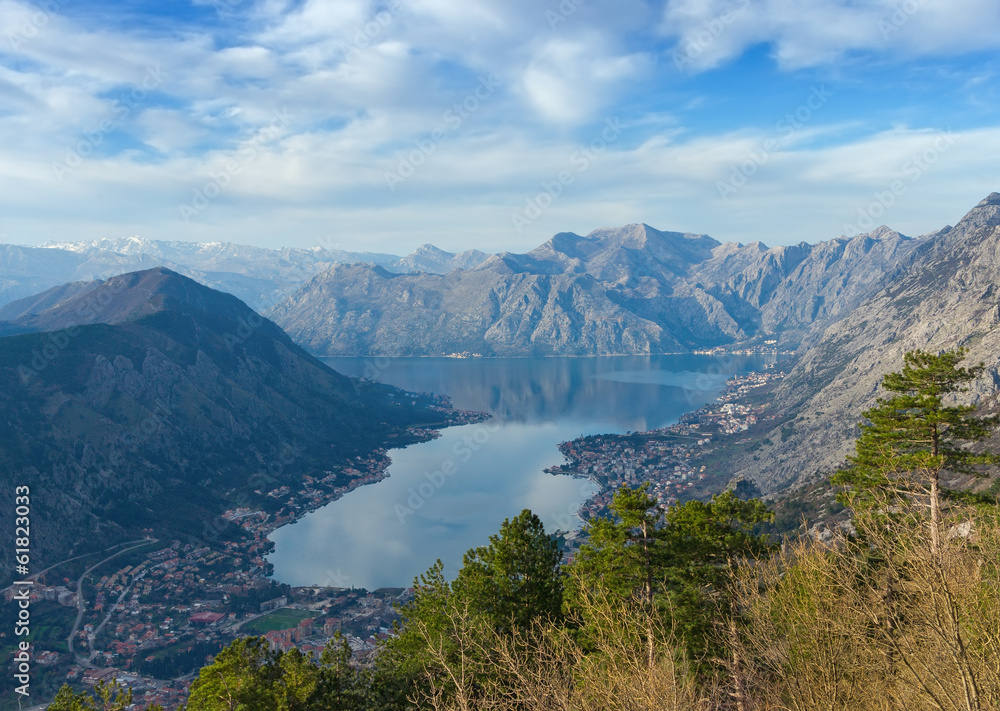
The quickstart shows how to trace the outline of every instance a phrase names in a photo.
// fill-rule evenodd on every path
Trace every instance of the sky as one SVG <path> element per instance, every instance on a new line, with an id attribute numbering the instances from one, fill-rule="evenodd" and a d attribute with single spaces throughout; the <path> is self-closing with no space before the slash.
<path id="1" fill-rule="evenodd" d="M 178 0 L 168 3 L 133 0 L 0 0 L 0 241 L 25 245 L 139 235 L 145 238 L 406 253 L 427 241 L 447 250 L 528 251 L 558 232 L 644 222 L 662 230 L 705 233 L 723 241 L 787 244 L 855 235 L 882 224 L 915 236 L 953 223 L 1000 184 L 1000 4 L 994 0 L 327 0 Z"/>

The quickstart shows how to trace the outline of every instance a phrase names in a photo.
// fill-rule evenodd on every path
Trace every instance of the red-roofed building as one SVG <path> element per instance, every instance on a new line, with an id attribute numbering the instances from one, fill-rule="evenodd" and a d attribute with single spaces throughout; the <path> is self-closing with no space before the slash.
<path id="1" fill-rule="evenodd" d="M 192 623 L 209 625 L 214 624 L 225 617 L 225 615 L 221 613 L 207 612 L 201 612 L 192 615 L 188 620 Z"/>

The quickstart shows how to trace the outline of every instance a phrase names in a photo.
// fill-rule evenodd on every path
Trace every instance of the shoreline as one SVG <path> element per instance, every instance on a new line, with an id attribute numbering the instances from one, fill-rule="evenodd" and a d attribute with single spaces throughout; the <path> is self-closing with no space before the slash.
<path id="1" fill-rule="evenodd" d="M 730 350 L 701 349 L 691 351 L 669 352 L 634 353 L 574 354 L 501 355 L 463 354 L 431 354 L 390 355 L 378 354 L 356 355 L 321 355 L 311 354 L 316 358 L 322 360 L 342 359 L 347 360 L 392 360 L 425 359 L 474 360 L 512 360 L 572 358 L 578 359 L 675 356 L 705 355 L 712 356 L 734 355 L 751 356 L 790 356 L 796 354 L 795 350 L 771 348 L 750 347 L 742 349 Z"/>
<path id="2" fill-rule="evenodd" d="M 731 377 L 714 401 L 681 415 L 676 423 L 655 429 L 627 434 L 604 434 L 585 436 L 558 444 L 565 460 L 563 464 L 546 467 L 543 471 L 553 475 L 566 475 L 591 481 L 599 487 L 599 492 L 582 504 L 577 514 L 585 523 L 592 517 L 605 513 L 613 493 L 623 487 L 632 487 L 647 482 L 651 483 L 651 492 L 662 505 L 669 505 L 710 487 L 700 484 L 714 473 L 706 471 L 708 465 L 698 464 L 714 451 L 714 442 L 749 429 L 774 417 L 766 414 L 767 405 L 752 405 L 742 402 L 751 390 L 772 386 L 786 377 L 784 372 L 774 370 L 776 363 L 769 368 Z"/>

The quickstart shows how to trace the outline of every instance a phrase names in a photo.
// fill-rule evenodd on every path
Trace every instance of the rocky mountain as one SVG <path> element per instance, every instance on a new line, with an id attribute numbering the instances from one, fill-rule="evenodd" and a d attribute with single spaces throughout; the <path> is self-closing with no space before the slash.
<path id="1" fill-rule="evenodd" d="M 364 456 L 387 442 L 413 441 L 407 427 L 445 422 L 449 415 L 428 400 L 389 387 L 347 379 L 313 358 L 276 326 L 235 298 L 163 268 L 114 277 L 97 284 L 65 286 L 3 310 L 15 328 L 29 332 L 0 339 L 0 504 L 11 510 L 14 485 L 28 485 L 37 495 L 32 499 L 33 563 L 39 567 L 78 550 L 149 529 L 168 535 L 200 535 L 206 520 L 237 503 L 273 506 L 266 492 L 283 485 L 299 489 L 306 474 L 340 487 L 351 480 L 340 468 L 354 456 Z M 5 534 L 14 521 L 6 517 Z"/>
<path id="2" fill-rule="evenodd" d="M 310 281 L 308 285 L 268 313 L 310 351 L 324 355 L 353 355 L 375 353 L 395 355 L 449 354 L 467 352 L 489 355 L 521 356 L 558 354 L 637 353 L 680 350 L 684 347 L 660 326 L 617 306 L 600 283 L 589 275 L 520 273 L 506 269 L 501 257 L 476 270 L 451 272 L 446 275 L 413 274 L 395 275 L 381 268 L 358 265 L 336 267 Z"/>
<path id="3" fill-rule="evenodd" d="M 488 259 L 491 255 L 478 250 L 468 250 L 455 254 L 440 249 L 430 244 L 424 244 L 412 253 L 404 257 L 381 263 L 366 259 L 342 259 L 341 263 L 365 263 L 370 262 L 384 267 L 389 271 L 398 273 L 419 272 L 437 274 L 445 274 L 455 269 L 472 269 Z"/>
<path id="4" fill-rule="evenodd" d="M 512 356 L 680 352 L 741 342 L 776 339 L 792 347 L 856 307 L 908 268 L 927 239 L 912 239 L 884 227 L 856 238 L 769 248 L 761 244 L 722 244 L 705 235 L 660 231 L 643 224 L 596 230 L 585 236 L 562 232 L 527 254 L 499 253 L 470 268 L 442 274 L 395 275 L 374 266 L 336 267 L 318 275 L 268 313 L 299 342 L 321 355 L 439 355 L 461 352 Z"/>
<path id="5" fill-rule="evenodd" d="M 985 408 L 995 410 L 1000 381 L 1000 193 L 993 193 L 971 210 L 955 227 L 946 228 L 922 241 L 909 268 L 825 330 L 806 351 L 774 396 L 785 421 L 768 436 L 761 448 L 738 463 L 740 473 L 757 481 L 764 491 L 774 492 L 791 485 L 810 482 L 836 468 L 851 451 L 861 413 L 875 402 L 882 376 L 903 367 L 903 353 L 917 348 L 937 352 L 965 345 L 969 350 L 969 363 L 985 362 L 987 370 L 970 395 Z"/>
<path id="6" fill-rule="evenodd" d="M 380 253 L 331 250 L 318 247 L 307 249 L 268 249 L 228 243 L 196 243 L 127 237 L 78 242 L 49 243 L 39 248 L 0 244 L 0 306 L 66 282 L 95 280 L 142 269 L 163 266 L 212 287 L 235 295 L 253 308 L 260 310 L 272 307 L 316 274 L 337 264 L 362 263 L 381 266 L 393 272 L 419 271 L 442 274 L 457 268 L 472 268 L 490 256 L 472 249 L 456 255 L 426 244 L 406 257 Z"/>

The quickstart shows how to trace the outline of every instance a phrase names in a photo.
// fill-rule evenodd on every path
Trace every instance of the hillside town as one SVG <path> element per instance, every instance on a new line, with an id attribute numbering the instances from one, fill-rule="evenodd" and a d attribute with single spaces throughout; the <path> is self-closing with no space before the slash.
<path id="1" fill-rule="evenodd" d="M 685 416 L 681 422 L 654 430 L 620 435 L 593 435 L 562 443 L 558 447 L 568 462 L 546 470 L 552 473 L 577 475 L 591 479 L 601 486 L 601 491 L 582 506 L 580 514 L 585 520 L 605 513 L 617 489 L 649 482 L 649 494 L 665 505 L 691 498 L 698 487 L 710 474 L 706 465 L 698 463 L 709 455 L 724 437 L 748 431 L 751 427 L 771 421 L 776 416 L 767 413 L 767 404 L 742 402 L 749 396 L 775 384 L 784 377 L 784 373 L 773 369 L 737 376 L 728 381 L 716 404 L 708 405 Z"/>
<path id="2" fill-rule="evenodd" d="M 80 614 L 81 623 L 73 638 L 76 657 L 59 651 L 67 641 L 50 640 L 32 649 L 38 664 L 72 685 L 88 687 L 113 677 L 132 688 L 138 710 L 157 703 L 170 710 L 183 701 L 198 670 L 235 637 L 262 634 L 273 649 L 320 652 L 329 641 L 342 638 L 359 660 L 372 653 L 379 638 L 385 639 L 398 616 L 393 606 L 408 601 L 411 591 L 388 588 L 373 592 L 332 586 L 294 588 L 278 585 L 266 577 L 270 569 L 264 557 L 271 548 L 266 537 L 274 525 L 263 512 L 238 509 L 227 511 L 223 517 L 240 525 L 247 534 L 241 541 L 225 541 L 218 548 L 173 540 L 164 548 L 131 553 L 83 588 L 82 605 L 69 578 L 51 580 L 49 575 L 40 576 L 31 594 L 33 604 L 45 601 Z M 5 595 L 9 602 L 14 591 L 9 588 Z"/>
<path id="3" fill-rule="evenodd" d="M 170 710 L 182 703 L 198 670 L 228 643 L 239 636 L 263 635 L 274 650 L 294 647 L 318 653 L 332 639 L 345 641 L 358 661 L 370 656 L 379 638 L 385 639 L 398 616 L 393 606 L 408 600 L 412 592 L 401 589 L 364 590 L 343 588 L 334 578 L 321 587 L 291 588 L 270 580 L 271 565 L 266 560 L 274 545 L 267 537 L 272 531 L 362 486 L 385 479 L 391 461 L 385 448 L 364 456 L 359 456 L 321 478 L 306 476 L 296 491 L 287 486 L 256 490 L 266 506 L 232 508 L 205 526 L 191 541 L 158 541 L 149 530 L 145 541 L 110 560 L 89 576 L 58 565 L 34 578 L 30 598 L 33 605 L 45 605 L 46 617 L 65 623 L 31 646 L 33 658 L 46 675 L 80 688 L 113 678 L 132 688 L 137 710 L 157 703 Z M 435 396 L 452 424 L 471 424 L 487 419 L 485 413 L 451 409 L 447 398 Z M 410 428 L 406 437 L 422 441 L 440 436 L 436 429 Z M 9 604 L 16 590 L 12 586 L 2 593 Z"/>

